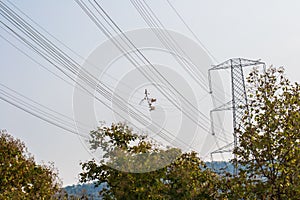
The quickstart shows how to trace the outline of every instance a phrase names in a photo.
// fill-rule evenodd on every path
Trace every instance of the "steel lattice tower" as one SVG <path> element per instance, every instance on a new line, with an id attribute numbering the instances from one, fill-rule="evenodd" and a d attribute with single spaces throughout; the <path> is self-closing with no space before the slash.
<path id="1" fill-rule="evenodd" d="M 210 75 L 211 71 L 227 69 L 230 69 L 231 73 L 231 84 L 232 100 L 216 108 L 211 111 L 211 117 L 212 121 L 211 122 L 212 134 L 215 135 L 214 126 L 212 115 L 213 112 L 222 111 L 232 109 L 233 111 L 233 135 L 234 141 L 229 143 L 213 152 L 211 154 L 221 153 L 226 152 L 232 152 L 232 144 L 235 149 L 238 145 L 238 138 L 237 131 L 239 128 L 242 132 L 244 129 L 242 121 L 246 111 L 248 110 L 247 96 L 246 94 L 245 81 L 243 69 L 244 67 L 251 66 L 264 65 L 264 63 L 259 60 L 251 60 L 240 58 L 233 58 L 235 59 L 230 59 L 218 65 L 214 65 L 209 71 L 209 77 L 210 93 L 213 93 Z M 237 174 L 237 166 L 235 166 L 234 174 Z"/>

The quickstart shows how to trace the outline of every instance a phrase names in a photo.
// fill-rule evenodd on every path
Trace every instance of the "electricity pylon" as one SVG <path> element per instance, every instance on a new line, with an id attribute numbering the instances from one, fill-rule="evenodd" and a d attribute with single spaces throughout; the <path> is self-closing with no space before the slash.
<path id="1" fill-rule="evenodd" d="M 211 120 L 211 124 L 212 134 L 215 135 L 213 117 L 213 112 L 222 111 L 232 109 L 233 111 L 233 141 L 230 141 L 224 146 L 211 153 L 211 158 L 213 154 L 228 152 L 232 152 L 234 147 L 235 149 L 238 145 L 238 139 L 237 130 L 242 130 L 240 131 L 246 130 L 242 122 L 245 114 L 248 109 L 247 97 L 245 83 L 243 68 L 249 66 L 256 66 L 261 65 L 265 66 L 265 64 L 259 60 L 251 60 L 240 58 L 233 58 L 235 59 L 230 59 L 222 63 L 217 65 L 213 65 L 211 69 L 208 70 L 210 93 L 213 93 L 213 90 L 211 80 L 211 71 L 230 69 L 231 73 L 231 84 L 232 100 L 210 111 Z M 238 170 L 237 168 L 237 164 L 235 164 L 234 169 L 234 174 L 237 174 Z"/>

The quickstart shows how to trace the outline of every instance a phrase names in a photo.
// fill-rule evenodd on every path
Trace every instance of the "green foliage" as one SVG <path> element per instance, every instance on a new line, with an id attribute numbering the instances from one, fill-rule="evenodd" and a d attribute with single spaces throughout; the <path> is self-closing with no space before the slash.
<path id="1" fill-rule="evenodd" d="M 24 143 L 17 139 L 15 139 L 4 131 L 0 131 L 0 199 L 51 199 L 56 192 L 58 192 L 60 186 L 58 180 L 57 175 L 54 170 L 52 164 L 51 166 L 39 165 L 36 164 L 32 156 L 29 155 L 25 147 Z"/>
<path id="2" fill-rule="evenodd" d="M 237 130 L 239 146 L 233 150 L 237 158 L 232 160 L 233 165 L 237 164 L 239 168 L 238 176 L 226 172 L 221 176 L 217 175 L 205 167 L 205 165 L 199 158 L 195 152 L 183 153 L 177 148 L 162 148 L 145 136 L 141 136 L 132 132 L 125 124 L 114 124 L 110 127 L 100 127 L 91 133 L 92 138 L 91 145 L 94 150 L 100 148 L 105 152 L 103 160 L 99 163 L 92 160 L 85 163 L 81 163 L 83 171 L 80 175 L 82 182 L 108 183 L 108 187 L 100 192 L 104 199 L 234 199 L 299 199 L 300 193 L 300 89 L 299 83 L 292 83 L 285 77 L 283 68 L 276 69 L 271 67 L 262 75 L 255 68 L 247 79 L 248 87 L 248 108 L 243 120 L 242 129 Z M 134 172 L 142 172 L 142 169 L 148 169 L 148 173 L 131 173 Z"/>
<path id="3" fill-rule="evenodd" d="M 298 83 L 292 84 L 284 75 L 284 70 L 281 68 L 277 69 L 270 67 L 265 74 L 259 74 L 257 70 L 253 71 L 247 80 L 249 85 L 249 97 L 248 102 L 249 106 L 249 110 L 245 115 L 243 125 L 247 128 L 243 131 L 241 128 L 238 133 L 239 135 L 239 145 L 234 152 L 238 158 L 232 162 L 237 162 L 240 167 L 239 173 L 237 177 L 233 177 L 225 180 L 222 186 L 226 196 L 232 199 L 299 199 L 300 193 L 300 110 L 300 88 Z"/>
<path id="4" fill-rule="evenodd" d="M 148 140 L 146 136 L 141 136 L 135 133 L 124 124 L 114 124 L 110 127 L 103 126 L 90 133 L 92 137 L 91 144 L 93 149 L 101 148 L 105 152 L 104 159 L 99 164 L 92 160 L 85 163 L 81 163 L 83 171 L 80 175 L 82 182 L 90 182 L 97 181 L 98 184 L 106 182 L 109 188 L 103 189 L 100 193 L 104 199 L 215 199 L 218 190 L 215 187 L 218 177 L 208 169 L 205 169 L 205 165 L 197 156 L 196 152 L 186 153 L 182 154 L 179 149 L 173 148 L 160 148 L 152 141 Z M 134 169 L 139 172 L 142 168 L 146 168 L 150 172 L 142 173 L 132 173 L 127 169 Z M 166 166 L 156 165 L 159 163 L 165 163 L 165 160 L 170 161 Z M 150 171 L 153 166 L 161 166 L 155 170 Z"/>
<path id="5" fill-rule="evenodd" d="M 153 171 L 157 169 L 162 168 L 171 162 L 182 153 L 177 149 L 167 149 L 165 150 L 158 148 L 158 145 L 152 141 L 148 139 L 146 135 L 141 135 L 132 132 L 134 131 L 125 124 L 120 123 L 116 124 L 112 124 L 111 127 L 101 126 L 96 130 L 91 132 L 91 138 L 90 142 L 92 150 L 97 150 L 99 147 L 104 153 L 103 158 L 107 161 L 109 161 L 105 164 L 115 169 L 128 172 L 141 173 L 146 172 Z"/>

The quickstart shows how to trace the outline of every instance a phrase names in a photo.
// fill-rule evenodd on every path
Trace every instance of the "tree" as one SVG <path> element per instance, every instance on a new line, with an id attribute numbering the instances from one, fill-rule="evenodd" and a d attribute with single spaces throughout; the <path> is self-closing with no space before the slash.
<path id="1" fill-rule="evenodd" d="M 299 83 L 292 83 L 285 77 L 283 69 L 270 67 L 266 72 L 261 74 L 255 68 L 250 74 L 247 80 L 248 105 L 241 126 L 245 128 L 237 129 L 238 145 L 234 150 L 236 158 L 231 161 L 238 164 L 238 175 L 226 173 L 222 176 L 217 175 L 205 167 L 205 165 L 199 158 L 195 152 L 183 153 L 177 148 L 161 148 L 145 136 L 136 134 L 124 124 L 114 124 L 110 127 L 100 127 L 96 130 L 91 132 L 91 146 L 94 150 L 100 148 L 105 152 L 103 160 L 99 163 L 93 160 L 81 164 L 83 171 L 80 175 L 82 182 L 96 181 L 96 185 L 105 182 L 108 186 L 101 193 L 105 199 L 299 199 L 300 193 L 300 89 Z M 152 167 L 165 160 L 170 163 L 156 170 Z M 134 169 L 138 172 L 145 168 L 150 170 L 146 173 L 132 173 L 129 169 Z"/>
<path id="2" fill-rule="evenodd" d="M 5 131 L 0 131 L 0 199 L 49 199 L 53 198 L 55 194 L 59 191 L 60 183 L 58 179 L 57 174 L 54 170 L 53 165 L 48 166 L 44 165 L 40 165 L 36 164 L 33 157 L 28 153 L 26 148 L 24 144 L 19 140 L 14 138 Z"/>
<path id="3" fill-rule="evenodd" d="M 299 199 L 300 193 L 300 87 L 298 83 L 292 83 L 285 77 L 283 68 L 278 69 L 271 67 L 265 73 L 261 74 L 257 70 L 253 70 L 247 80 L 248 84 L 248 92 L 249 96 L 248 101 L 248 106 L 249 110 L 245 114 L 243 124 L 246 130 L 238 129 L 239 141 L 239 145 L 234 151 L 237 159 L 232 161 L 238 163 L 239 167 L 239 173 L 237 177 L 233 177 L 224 183 L 223 187 L 229 186 L 224 191 L 225 196 L 235 199 Z"/>
<path id="4" fill-rule="evenodd" d="M 103 160 L 98 164 L 94 159 L 85 163 L 81 163 L 83 171 L 80 175 L 82 182 L 96 182 L 96 186 L 102 183 L 107 183 L 107 187 L 100 192 L 104 199 L 215 199 L 217 192 L 216 183 L 218 182 L 218 178 L 216 174 L 205 168 L 205 164 L 201 161 L 195 152 L 183 153 L 178 149 L 174 148 L 161 148 L 155 142 L 150 140 L 144 135 L 139 135 L 123 123 L 113 124 L 109 127 L 101 126 L 96 130 L 91 132 L 91 143 L 92 149 L 100 148 L 105 152 Z M 156 164 L 165 160 L 170 161 L 166 166 L 161 166 L 156 170 L 151 166 L 160 166 Z M 145 168 L 151 171 L 140 173 L 135 173 L 127 169 L 135 169 L 139 172 Z"/>

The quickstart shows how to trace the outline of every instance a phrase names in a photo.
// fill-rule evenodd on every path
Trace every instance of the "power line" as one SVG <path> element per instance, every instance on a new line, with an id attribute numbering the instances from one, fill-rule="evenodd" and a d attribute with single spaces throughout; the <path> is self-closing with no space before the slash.
<path id="1" fill-rule="evenodd" d="M 47 30 L 40 25 L 28 15 L 25 13 L 14 4 L 11 1 L 7 0 L 6 1 L 10 4 L 23 15 L 28 19 L 35 25 L 46 33 L 56 41 L 71 52 L 79 58 L 84 61 L 90 66 L 97 70 L 99 70 L 97 66 L 94 64 L 85 59 L 84 57 L 77 52 L 75 51 L 67 45 L 62 41 L 57 38 L 57 37 L 52 34 Z M 105 72 L 102 72 L 104 76 L 106 76 L 115 81 L 116 81 L 120 82 L 120 80 L 117 79 L 108 73 L 104 71 Z M 122 83 L 122 85 L 127 87 L 130 89 L 132 89 L 127 83 L 123 82 L 120 83 Z M 144 93 L 141 93 L 141 97 L 143 94 Z M 46 70 L 48 70 L 47 68 Z"/>
<path id="2" fill-rule="evenodd" d="M 151 29 L 156 35 L 165 47 L 170 51 L 177 52 L 176 54 L 172 54 L 182 67 L 187 68 L 187 70 L 186 70 L 193 79 L 194 80 L 201 86 L 203 85 L 198 81 L 201 80 L 200 76 L 199 79 L 195 78 L 195 71 L 191 70 L 191 69 L 188 62 L 183 62 L 185 61 L 181 56 L 179 60 L 177 56 L 175 55 L 179 54 L 183 54 L 188 57 L 188 56 L 172 36 L 167 32 L 166 34 L 165 32 L 160 30 L 160 28 L 165 29 L 166 29 L 162 22 L 161 21 L 156 15 L 149 5 L 144 0 L 140 1 L 136 0 L 130 0 L 132 4 L 136 9 L 142 17 L 149 27 L 154 27 L 158 29 Z M 188 27 L 200 44 L 205 48 L 204 46 L 194 32 Z M 174 11 L 179 15 L 180 19 L 184 22 L 186 26 L 188 26 L 184 21 L 183 19 L 176 10 Z M 212 99 L 215 107 L 216 101 L 215 103 L 216 98 L 212 95 Z M 205 86 L 204 88 L 205 91 L 209 92 Z M 224 134 L 225 131 L 226 130 L 222 129 Z M 217 101 L 221 102 L 223 101 L 219 100 Z M 219 115 L 218 117 L 218 118 L 220 122 Z M 208 53 L 210 52 L 206 49 Z M 212 54 L 211 57 L 213 57 Z M 205 82 L 204 85 L 206 85 Z M 172 8 L 175 9 L 174 7 Z M 226 136 L 225 139 L 226 141 Z"/>
<path id="3" fill-rule="evenodd" d="M 62 123 L 58 123 L 57 120 L 53 120 L 53 117 L 52 119 L 46 116 L 46 114 L 42 112 L 38 109 L 35 110 L 31 108 L 30 107 L 29 105 L 25 103 L 15 102 L 14 103 L 15 99 L 13 96 L 8 95 L 3 92 L 0 92 L 0 99 L 23 111 L 40 119 L 48 123 L 53 125 L 66 131 L 84 138 L 88 139 L 89 138 L 85 135 L 79 133 L 73 129 L 70 128 L 66 126 Z"/>
<path id="4" fill-rule="evenodd" d="M 200 39 L 197 35 L 188 24 L 180 14 L 176 8 L 174 7 L 170 1 L 171 0 L 167 0 L 167 2 L 168 4 L 177 16 L 189 31 L 197 41 L 205 50 L 213 60 L 217 63 L 218 61 L 214 55 L 213 57 L 213 55 L 206 46 L 202 43 Z M 214 107 L 216 107 L 216 97 L 211 92 L 211 96 L 213 103 Z M 223 127 L 222 128 L 222 132 L 225 136 L 225 131 Z M 221 121 L 219 116 L 217 116 L 217 118 L 219 122 Z M 225 95 L 227 95 L 226 92 Z M 218 89 L 217 87 L 216 89 Z"/>
<path id="5" fill-rule="evenodd" d="M 38 106 L 47 110 L 53 113 L 54 114 L 47 114 L 50 116 L 54 117 L 57 121 L 61 121 L 64 122 L 69 125 L 74 125 L 74 122 L 76 122 L 80 125 L 79 129 L 80 128 L 86 131 L 90 131 L 89 130 L 85 128 L 89 128 L 89 126 L 81 122 L 77 121 L 70 117 L 64 114 L 58 112 L 36 101 L 16 91 L 1 83 L 0 82 L 0 87 L 1 85 L 4 89 L 8 90 L 8 92 L 0 88 L 0 92 L 1 91 L 11 97 L 13 97 L 13 99 L 31 106 L 31 107 L 35 109 L 42 110 L 42 109 L 36 107 Z M 24 100 L 27 100 L 27 101 L 31 102 L 31 104 L 27 104 Z M 10 93 L 13 93 L 19 96 L 20 97 L 15 96 L 12 94 Z M 55 115 L 62 117 L 63 118 L 56 117 Z M 46 113 L 47 112 L 41 111 L 42 113 Z M 34 104 L 37 106 L 32 105 L 32 104 Z M 21 98 L 25 99 L 23 100 L 21 99 Z M 71 124 L 70 122 L 71 120 Z"/>
<path id="6" fill-rule="evenodd" d="M 92 6 L 114 32 L 122 34 L 121 40 L 128 46 L 134 49 L 134 55 L 146 65 L 150 67 L 150 70 L 159 81 L 165 83 L 171 88 L 190 106 L 189 111 L 184 111 L 173 101 L 166 95 L 164 96 L 168 99 L 173 103 L 173 105 L 183 112 L 187 117 L 204 130 L 208 133 L 208 130 L 203 123 L 201 124 L 192 117 L 195 115 L 189 112 L 197 110 L 197 115 L 202 113 L 193 105 L 164 77 L 153 65 L 137 47 L 133 43 L 124 33 L 121 29 L 112 19 L 108 14 L 101 6 L 98 2 L 94 1 L 95 5 L 90 1 L 89 1 Z M 103 25 L 91 10 L 84 2 L 79 0 L 75 0 L 78 4 L 103 33 L 108 37 L 112 39 L 111 37 L 112 35 L 110 31 Z M 150 81 L 155 80 L 154 77 L 145 72 L 140 70 L 137 63 L 135 59 L 126 54 L 125 53 L 126 58 Z M 124 52 L 125 50 L 124 46 L 120 45 L 120 41 L 113 41 L 116 46 L 120 51 Z M 158 87 L 156 88 L 164 95 L 164 90 Z"/>
<path id="7" fill-rule="evenodd" d="M 144 20 L 148 25 L 150 27 L 154 27 L 155 29 L 151 29 L 155 34 L 160 41 L 170 52 L 175 52 L 172 54 L 174 58 L 183 68 L 192 78 L 203 90 L 208 92 L 208 91 L 205 85 L 201 80 L 204 77 L 200 77 L 198 68 L 193 64 L 195 63 L 191 63 L 192 60 L 186 52 L 182 49 L 178 43 L 174 38 L 168 31 L 163 31 L 167 29 L 166 28 L 162 23 L 160 19 L 156 16 L 154 12 L 145 1 L 130 0 L 131 2 Z M 183 59 L 182 55 L 181 57 L 179 57 L 175 55 L 179 55 L 182 54 L 188 59 Z"/>
<path id="8" fill-rule="evenodd" d="M 34 42 L 32 43 L 30 42 L 11 28 L 6 24 L 2 20 L 1 22 L 10 32 L 22 40 L 26 46 L 28 46 L 36 53 L 42 57 L 47 61 L 72 80 L 85 90 L 95 97 L 95 98 L 106 106 L 111 109 L 111 107 L 100 99 L 96 97 L 92 94 L 83 86 L 74 79 L 74 75 L 79 77 L 85 83 L 92 87 L 96 87 L 96 91 L 103 95 L 106 99 L 111 100 L 111 93 L 109 92 L 109 88 L 106 87 L 101 83 L 97 85 L 92 78 L 89 73 L 78 74 L 78 64 L 67 55 L 59 49 L 51 42 L 37 31 L 30 25 L 28 24 L 22 19 L 6 8 L 3 8 L 2 4 L 2 10 L 1 15 L 3 16 L 28 38 Z M 145 124 L 139 116 L 139 114 L 133 113 L 131 112 L 134 118 L 140 122 Z M 127 109 L 122 102 L 117 102 L 122 110 Z M 59 65 L 63 66 L 67 71 L 60 68 Z M 168 135 L 164 135 L 165 138 Z M 35 47 L 34 43 L 37 45 Z M 12 18 L 9 16 L 12 15 Z M 71 72 L 71 74 L 68 73 Z"/>
<path id="9" fill-rule="evenodd" d="M 201 41 L 199 37 L 197 35 L 192 29 L 186 22 L 184 19 L 177 10 L 172 4 L 170 1 L 171 0 L 167 0 L 168 5 L 171 7 L 174 12 L 185 26 L 190 32 L 197 41 L 205 50 L 213 60 L 217 63 L 218 61 L 214 55 L 213 57 L 213 55 L 205 46 Z"/>

